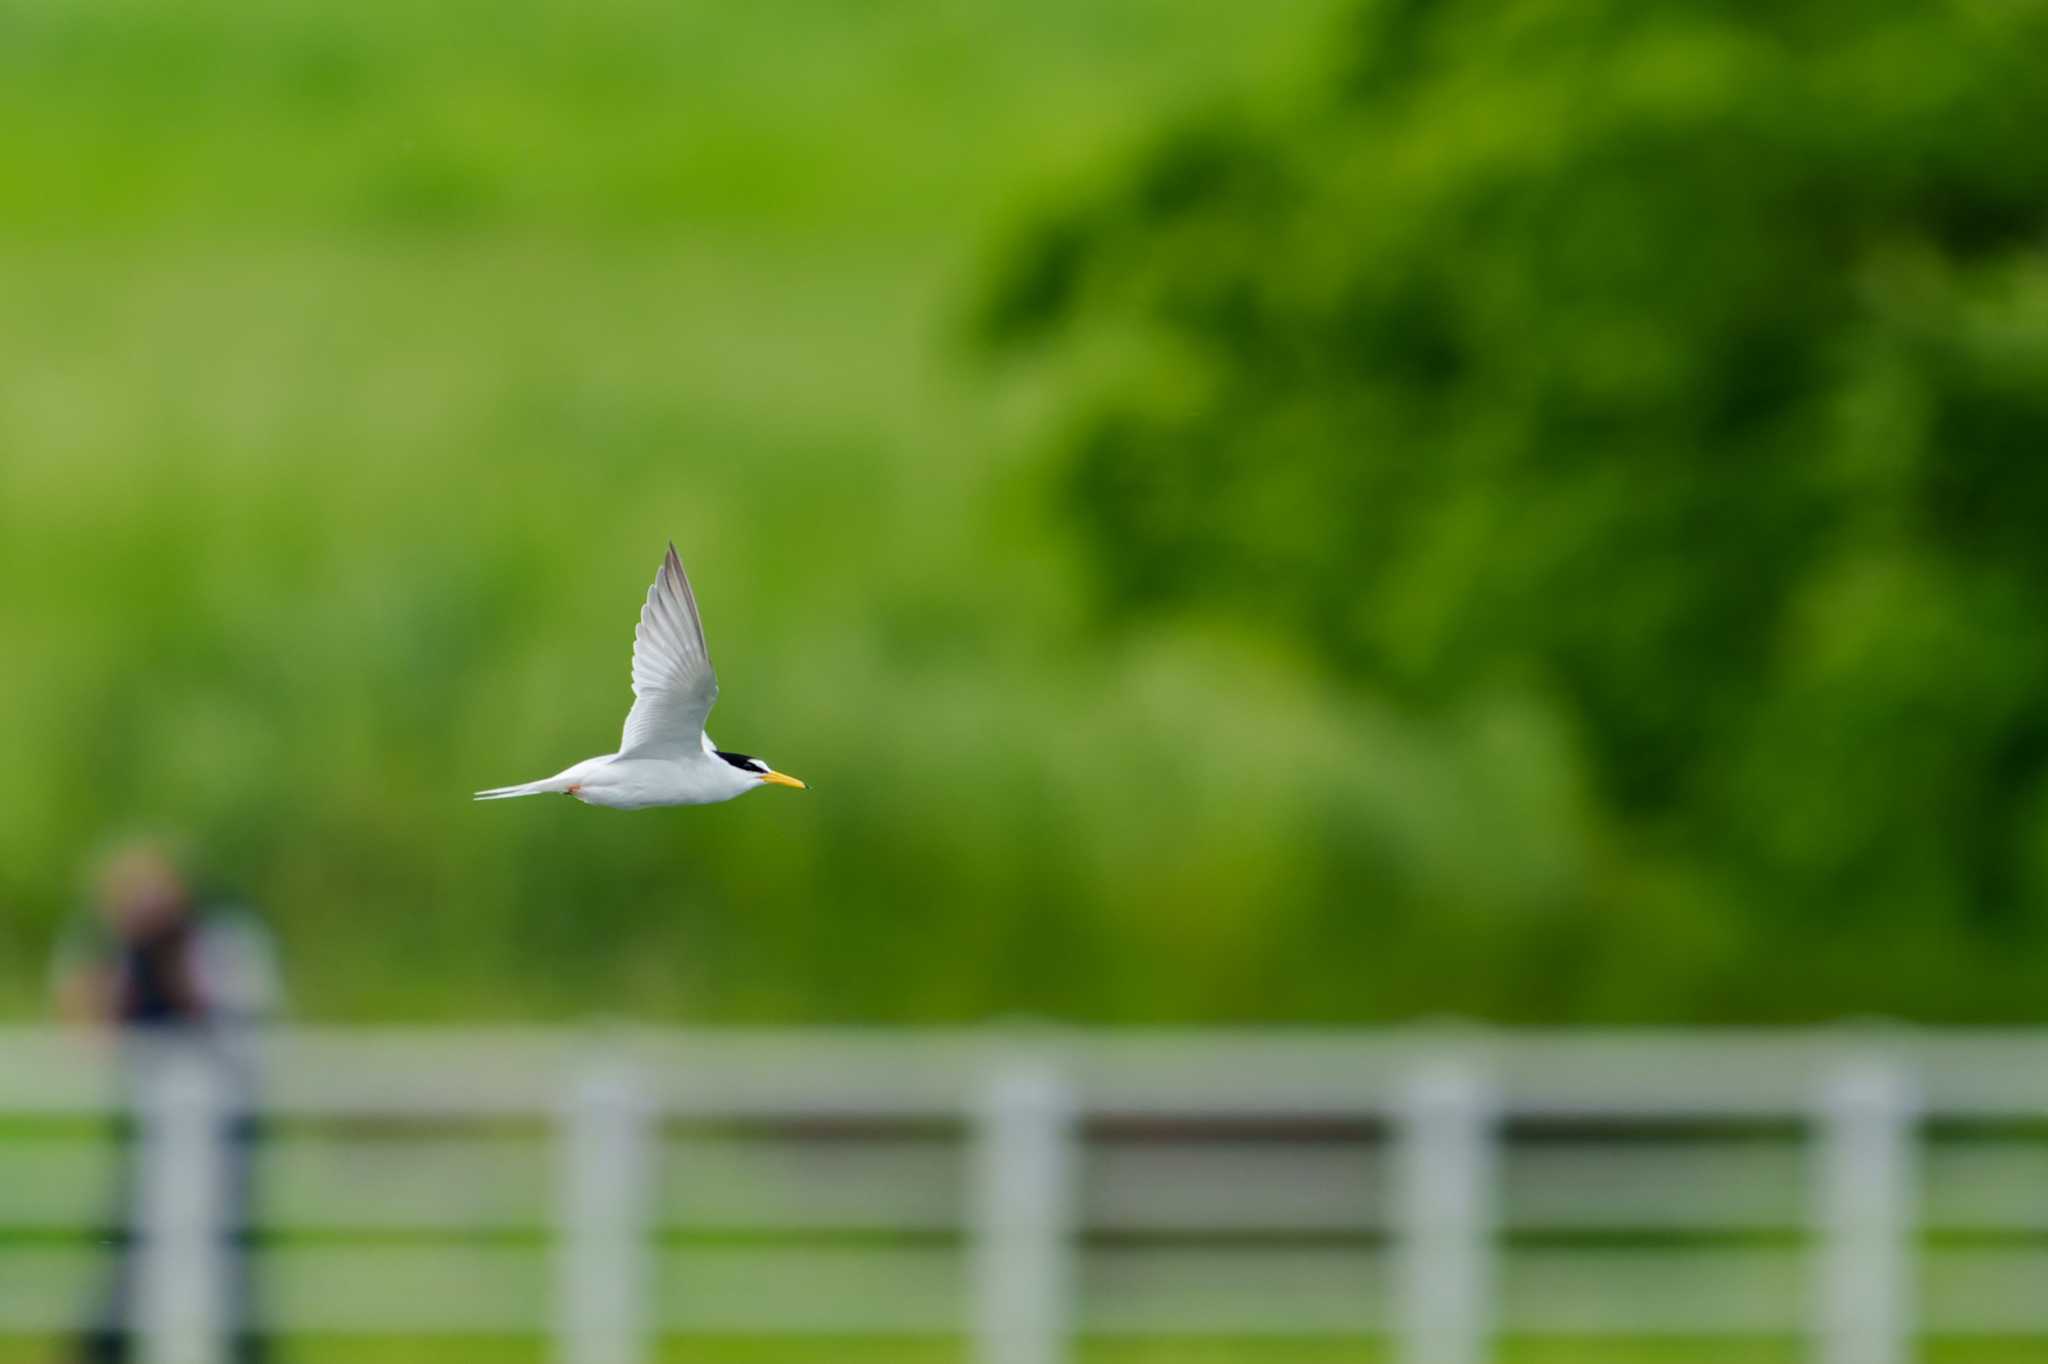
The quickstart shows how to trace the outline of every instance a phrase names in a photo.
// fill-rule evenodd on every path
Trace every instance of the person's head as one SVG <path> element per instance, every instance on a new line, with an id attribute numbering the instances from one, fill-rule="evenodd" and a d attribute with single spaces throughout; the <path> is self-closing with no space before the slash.
<path id="1" fill-rule="evenodd" d="M 181 856 L 168 839 L 146 838 L 124 841 L 108 851 L 98 864 L 93 880 L 93 892 L 98 911 L 115 934 L 130 939 L 148 938 L 175 925 L 191 911 L 193 896 Z"/>

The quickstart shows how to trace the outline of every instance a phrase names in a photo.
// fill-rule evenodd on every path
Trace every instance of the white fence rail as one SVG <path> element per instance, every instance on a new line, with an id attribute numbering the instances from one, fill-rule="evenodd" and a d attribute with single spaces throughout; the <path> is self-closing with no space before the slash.
<path id="1" fill-rule="evenodd" d="M 254 1310 L 264 1330 L 375 1333 L 550 1331 L 560 1364 L 643 1364 L 661 1334 L 962 1334 L 982 1364 L 1063 1364 L 1076 1334 L 1391 1337 L 1406 1364 L 1483 1364 L 1503 1336 L 1805 1335 L 1816 1364 L 1908 1364 L 1924 1335 L 2048 1334 L 2048 1033 L 1432 1034 L 1117 1034 L 301 1031 L 246 1042 L 225 1066 L 203 1045 L 119 1049 L 44 1030 L 0 1030 L 0 1334 L 69 1329 L 106 1272 L 89 1230 L 106 1224 L 122 1168 L 133 1182 L 122 1214 L 138 1235 L 128 1319 L 152 1364 L 215 1364 L 238 1307 L 231 1234 L 244 1231 L 223 1135 L 252 1101 L 267 1125 L 248 1222 L 263 1233 Z M 125 1155 L 77 1121 L 125 1112 L 138 1120 Z"/>

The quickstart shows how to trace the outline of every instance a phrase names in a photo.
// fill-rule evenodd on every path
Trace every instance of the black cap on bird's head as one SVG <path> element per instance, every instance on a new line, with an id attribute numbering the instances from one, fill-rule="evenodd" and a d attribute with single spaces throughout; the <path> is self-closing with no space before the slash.
<path id="1" fill-rule="evenodd" d="M 766 761 L 753 756 L 721 750 L 714 750 L 717 757 L 733 767 L 753 775 L 762 783 L 782 785 L 806 790 L 806 783 L 791 776 L 773 770 Z"/>

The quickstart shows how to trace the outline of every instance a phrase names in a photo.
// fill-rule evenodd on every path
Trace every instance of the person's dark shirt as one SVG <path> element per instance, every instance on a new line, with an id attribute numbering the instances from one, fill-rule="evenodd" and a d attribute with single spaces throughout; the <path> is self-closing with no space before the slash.
<path id="1" fill-rule="evenodd" d="M 118 947 L 116 1018 L 122 1025 L 153 1026 L 196 1023 L 208 1013 L 195 985 L 195 968 L 192 959 L 197 937 L 190 919 L 184 919 L 146 937 L 119 940 Z"/>

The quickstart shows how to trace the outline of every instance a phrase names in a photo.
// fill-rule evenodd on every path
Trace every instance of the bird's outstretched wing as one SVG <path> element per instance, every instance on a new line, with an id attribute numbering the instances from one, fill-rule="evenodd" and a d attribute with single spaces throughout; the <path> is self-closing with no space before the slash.
<path id="1" fill-rule="evenodd" d="M 677 551 L 671 543 L 644 605 L 636 632 L 631 678 L 636 700 L 625 722 L 619 756 L 678 758 L 703 751 L 703 728 L 719 691 L 706 646 L 698 607 Z"/>

